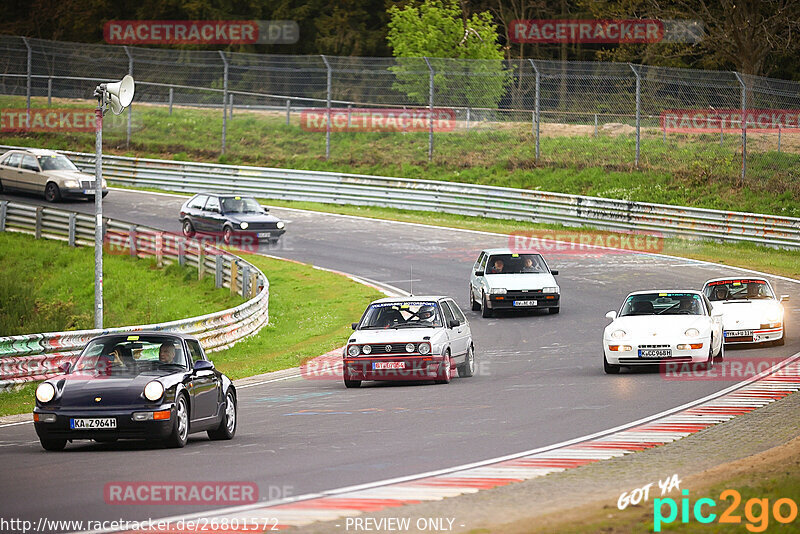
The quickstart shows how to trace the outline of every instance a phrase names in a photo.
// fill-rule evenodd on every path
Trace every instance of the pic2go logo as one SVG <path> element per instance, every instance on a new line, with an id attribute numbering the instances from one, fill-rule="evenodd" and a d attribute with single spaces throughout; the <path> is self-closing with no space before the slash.
<path id="1" fill-rule="evenodd" d="M 676 522 L 680 511 L 681 523 L 685 524 L 690 521 L 690 512 L 699 523 L 707 524 L 716 520 L 718 515 L 710 511 L 717 506 L 717 502 L 709 498 L 701 498 L 691 505 L 688 490 L 682 490 L 683 497 L 680 501 L 680 505 L 672 498 L 654 498 L 654 532 L 661 532 L 662 525 Z M 769 526 L 770 513 L 778 523 L 785 524 L 793 522 L 798 517 L 798 507 L 796 502 L 789 498 L 781 498 L 774 501 L 771 508 L 769 499 L 763 498 L 751 498 L 744 503 L 745 527 L 749 532 L 764 532 Z M 742 517 L 736 513 L 742 501 L 741 495 L 737 490 L 729 489 L 721 492 L 719 498 L 724 501 L 731 500 L 730 504 L 719 517 L 718 524 L 742 524 Z M 667 516 L 663 515 L 666 507 Z"/>

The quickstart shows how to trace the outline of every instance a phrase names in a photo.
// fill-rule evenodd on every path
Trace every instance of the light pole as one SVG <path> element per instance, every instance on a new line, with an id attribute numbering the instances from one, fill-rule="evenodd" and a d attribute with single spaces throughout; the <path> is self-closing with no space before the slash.
<path id="1" fill-rule="evenodd" d="M 130 75 L 126 75 L 121 81 L 108 84 L 101 84 L 96 87 L 94 94 L 98 101 L 98 105 L 95 111 L 95 129 L 96 133 L 95 148 L 96 153 L 95 170 L 95 304 L 94 325 L 96 329 L 103 329 L 103 231 L 102 208 L 103 187 L 102 174 L 102 126 L 104 113 L 110 108 L 114 114 L 119 115 L 132 101 L 134 93 L 134 80 Z"/>

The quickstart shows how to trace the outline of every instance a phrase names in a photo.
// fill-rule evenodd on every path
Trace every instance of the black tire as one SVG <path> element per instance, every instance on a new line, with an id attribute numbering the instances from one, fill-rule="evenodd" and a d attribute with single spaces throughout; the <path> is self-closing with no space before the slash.
<path id="1" fill-rule="evenodd" d="M 182 232 L 185 237 L 190 238 L 195 236 L 196 231 L 190 219 L 186 218 L 182 224 Z"/>
<path id="2" fill-rule="evenodd" d="M 619 374 L 621 367 L 622 366 L 609 364 L 604 353 L 603 358 L 604 370 L 605 374 Z"/>
<path id="3" fill-rule="evenodd" d="M 226 245 L 230 245 L 230 244 L 232 240 L 233 231 L 232 227 L 228 226 L 224 226 L 226 227 L 223 227 L 223 241 Z"/>
<path id="4" fill-rule="evenodd" d="M 475 300 L 471 285 L 470 284 L 469 293 L 469 298 L 471 305 L 472 312 L 473 311 L 477 311 L 481 309 L 481 305 Z"/>
<path id="5" fill-rule="evenodd" d="M 66 439 L 50 439 L 40 438 L 41 445 L 45 450 L 50 451 L 61 451 L 65 448 L 67 441 Z"/>
<path id="6" fill-rule="evenodd" d="M 187 444 L 189 429 L 189 413 L 188 402 L 185 395 L 181 394 L 178 398 L 176 404 L 174 414 L 175 419 L 172 431 L 170 435 L 165 441 L 166 446 L 172 448 L 182 448 Z"/>
<path id="7" fill-rule="evenodd" d="M 439 371 L 435 380 L 435 384 L 447 384 L 450 382 L 452 374 L 451 360 L 449 351 L 445 353 L 444 358 Z"/>
<path id="8" fill-rule="evenodd" d="M 560 311 L 560 305 L 559 307 L 549 308 L 548 310 L 550 314 L 558 314 Z"/>
<path id="9" fill-rule="evenodd" d="M 230 389 L 226 394 L 223 416 L 217 429 L 206 431 L 211 440 L 229 440 L 233 438 L 236 432 L 238 422 L 237 403 L 235 393 Z"/>
<path id="10" fill-rule="evenodd" d="M 713 338 L 711 339 L 709 350 L 709 354 L 707 359 L 705 362 L 696 365 L 696 369 L 701 370 L 707 371 L 712 369 L 714 365 L 715 358 L 713 352 Z"/>
<path id="11" fill-rule="evenodd" d="M 481 316 L 485 318 L 489 318 L 493 316 L 493 310 L 487 306 L 487 300 L 486 295 L 482 292 L 481 307 Z"/>
<path id="12" fill-rule="evenodd" d="M 346 388 L 359 388 L 361 384 L 361 380 L 350 380 L 345 378 L 344 380 L 344 384 Z"/>
<path id="13" fill-rule="evenodd" d="M 720 348 L 719 354 L 716 356 L 715 361 L 718 362 L 723 362 L 724 360 L 724 356 L 725 348 L 724 337 L 723 339 Z"/>
<path id="14" fill-rule="evenodd" d="M 45 198 L 47 201 L 52 203 L 60 201 L 62 197 L 58 185 L 53 182 L 49 182 L 46 186 L 45 191 Z"/>
<path id="15" fill-rule="evenodd" d="M 470 345 L 467 352 L 466 358 L 464 363 L 458 366 L 458 370 L 459 378 L 463 378 L 470 377 L 474 376 L 475 367 L 474 360 L 474 349 L 472 345 Z"/>
<path id="16" fill-rule="evenodd" d="M 1 179 L 0 182 L 0 193 L 3 193 L 3 187 Z"/>

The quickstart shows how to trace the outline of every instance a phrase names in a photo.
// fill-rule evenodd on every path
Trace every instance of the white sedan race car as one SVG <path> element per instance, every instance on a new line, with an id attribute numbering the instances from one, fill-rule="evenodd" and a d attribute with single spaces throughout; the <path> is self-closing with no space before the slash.
<path id="1" fill-rule="evenodd" d="M 711 301 L 714 308 L 721 311 L 723 319 L 724 340 L 725 344 L 742 343 L 772 343 L 784 346 L 786 334 L 784 319 L 784 309 L 781 303 L 789 299 L 789 295 L 783 295 L 777 299 L 770 283 L 764 278 L 719 278 L 707 281 L 703 288 L 703 293 Z"/>
<path id="2" fill-rule="evenodd" d="M 613 321 L 605 328 L 603 336 L 604 369 L 607 374 L 618 374 L 621 367 L 669 363 L 701 364 L 706 368 L 712 367 L 715 359 L 723 359 L 724 351 L 721 311 L 713 309 L 711 304 L 701 291 L 690 290 L 670 291 L 640 291 L 629 294 L 618 312 L 612 310 L 605 315 Z"/>

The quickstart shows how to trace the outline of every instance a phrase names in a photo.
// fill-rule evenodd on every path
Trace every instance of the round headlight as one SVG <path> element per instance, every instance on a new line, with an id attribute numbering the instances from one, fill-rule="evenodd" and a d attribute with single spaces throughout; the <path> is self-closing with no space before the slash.
<path id="1" fill-rule="evenodd" d="M 145 398 L 151 401 L 157 401 L 163 396 L 164 390 L 163 384 L 159 381 L 153 380 L 146 385 L 144 389 L 144 394 Z"/>
<path id="2" fill-rule="evenodd" d="M 690 328 L 685 331 L 685 335 L 688 337 L 698 337 L 700 334 L 699 330 L 695 328 Z"/>
<path id="3" fill-rule="evenodd" d="M 355 345 L 351 345 L 348 349 L 348 355 L 352 357 L 356 357 L 360 354 L 360 350 L 359 346 Z"/>
<path id="4" fill-rule="evenodd" d="M 250 225 L 246 222 L 242 222 L 240 223 L 240 227 L 242 230 L 246 230 L 248 227 Z"/>
<path id="5" fill-rule="evenodd" d="M 38 401 L 42 403 L 46 403 L 51 401 L 55 395 L 55 389 L 53 385 L 48 382 L 43 382 L 37 387 L 35 395 Z"/>
<path id="6" fill-rule="evenodd" d="M 430 346 L 426 343 L 421 343 L 419 346 L 419 350 L 420 354 L 428 354 L 430 351 Z"/>
<path id="7" fill-rule="evenodd" d="M 620 339 L 624 338 L 627 334 L 625 331 L 620 329 L 621 330 L 616 330 L 611 333 L 611 337 L 614 339 Z"/>
<path id="8" fill-rule="evenodd" d="M 506 294 L 507 292 L 506 288 L 491 288 L 490 290 L 490 294 Z"/>
<path id="9" fill-rule="evenodd" d="M 406 351 L 410 353 L 413 352 L 414 352 L 415 347 L 413 343 L 407 343 L 405 347 Z"/>
<path id="10" fill-rule="evenodd" d="M 361 349 L 364 354 L 370 354 L 372 350 L 371 347 L 371 345 L 363 345 Z"/>
<path id="11" fill-rule="evenodd" d="M 283 229 L 285 227 L 285 223 L 282 221 L 278 221 L 276 225 L 277 228 L 279 229 Z"/>

